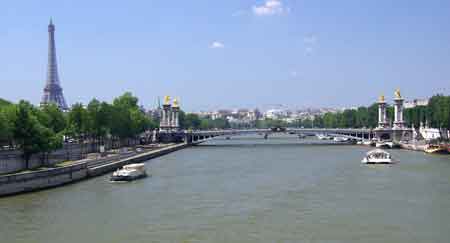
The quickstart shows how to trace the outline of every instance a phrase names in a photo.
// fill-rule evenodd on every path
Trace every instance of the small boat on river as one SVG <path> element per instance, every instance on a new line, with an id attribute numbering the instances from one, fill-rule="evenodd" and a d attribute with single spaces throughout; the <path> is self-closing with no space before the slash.
<path id="1" fill-rule="evenodd" d="M 336 142 L 345 142 L 349 141 L 349 139 L 345 137 L 341 137 L 337 136 L 339 137 L 335 137 L 332 139 Z"/>
<path id="2" fill-rule="evenodd" d="M 379 141 L 381 142 L 376 142 L 375 146 L 378 148 L 392 148 L 394 147 L 394 143 L 391 141 Z"/>
<path id="3" fill-rule="evenodd" d="M 147 174 L 145 169 L 145 165 L 143 163 L 139 163 L 137 164 L 131 164 L 123 166 L 122 168 L 118 170 L 113 173 L 110 179 L 110 181 L 130 181 L 142 178 L 147 177 Z"/>
<path id="4" fill-rule="evenodd" d="M 449 152 L 448 147 L 444 145 L 432 144 L 430 144 L 426 146 L 424 150 L 427 153 L 436 153 L 445 154 Z"/>
<path id="5" fill-rule="evenodd" d="M 325 134 L 316 134 L 317 138 L 320 140 L 330 140 L 334 139 L 332 137 Z"/>
<path id="6" fill-rule="evenodd" d="M 366 164 L 391 164 L 394 162 L 393 161 L 390 154 L 386 151 L 381 149 L 375 149 L 368 152 L 361 162 L 361 163 Z"/>

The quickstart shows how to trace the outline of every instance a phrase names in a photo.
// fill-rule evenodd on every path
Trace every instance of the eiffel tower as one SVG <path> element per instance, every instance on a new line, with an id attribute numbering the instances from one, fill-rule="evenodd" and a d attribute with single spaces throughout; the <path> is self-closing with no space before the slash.
<path id="1" fill-rule="evenodd" d="M 53 103 L 57 105 L 60 109 L 64 111 L 69 110 L 67 105 L 60 85 L 57 67 L 56 53 L 55 44 L 55 40 L 54 35 L 55 27 L 50 18 L 50 23 L 48 27 L 49 37 L 48 63 L 47 72 L 47 76 L 46 85 L 44 89 L 44 93 L 42 97 L 41 104 L 42 105 Z"/>

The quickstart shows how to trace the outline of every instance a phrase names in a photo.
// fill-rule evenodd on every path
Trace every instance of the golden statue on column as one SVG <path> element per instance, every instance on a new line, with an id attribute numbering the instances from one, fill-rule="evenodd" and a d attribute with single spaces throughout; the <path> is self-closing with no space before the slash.
<path id="1" fill-rule="evenodd" d="M 170 96 L 164 96 L 164 105 L 169 105 L 170 103 L 170 98 L 171 100 Z"/>
<path id="2" fill-rule="evenodd" d="M 396 89 L 395 93 L 394 93 L 396 98 L 398 99 L 403 98 L 401 96 L 400 89 Z"/>
<path id="3" fill-rule="evenodd" d="M 172 107 L 179 107 L 179 103 L 177 98 L 174 98 L 173 101 Z"/>

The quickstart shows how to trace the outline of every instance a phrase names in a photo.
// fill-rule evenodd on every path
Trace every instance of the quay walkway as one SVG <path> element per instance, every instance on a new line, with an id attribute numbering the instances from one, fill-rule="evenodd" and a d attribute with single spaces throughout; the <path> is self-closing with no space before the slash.
<path id="1" fill-rule="evenodd" d="M 141 162 L 167 154 L 191 146 L 186 143 L 180 143 L 178 144 L 170 144 L 155 148 L 145 149 L 139 152 L 135 151 L 117 155 L 95 159 L 86 159 L 63 164 L 54 168 L 48 168 L 37 171 L 31 171 L 9 174 L 0 176 L 0 197 L 50 188 L 72 183 L 111 172 L 127 164 Z"/>

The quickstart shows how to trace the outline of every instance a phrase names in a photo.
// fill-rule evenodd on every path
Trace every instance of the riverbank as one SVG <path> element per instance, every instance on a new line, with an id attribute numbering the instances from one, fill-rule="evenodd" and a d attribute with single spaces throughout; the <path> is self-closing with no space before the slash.
<path id="1" fill-rule="evenodd" d="M 5 196 L 35 191 L 60 186 L 67 184 L 72 183 L 111 172 L 122 166 L 127 164 L 141 162 L 161 156 L 190 146 L 185 143 L 180 144 L 173 144 L 165 146 L 161 148 L 153 148 L 139 152 L 133 152 L 123 155 L 119 155 L 115 157 L 95 159 L 96 160 L 86 160 L 75 161 L 59 167 L 45 169 L 37 171 L 25 172 L 4 175 L 0 176 L 0 197 Z"/>

